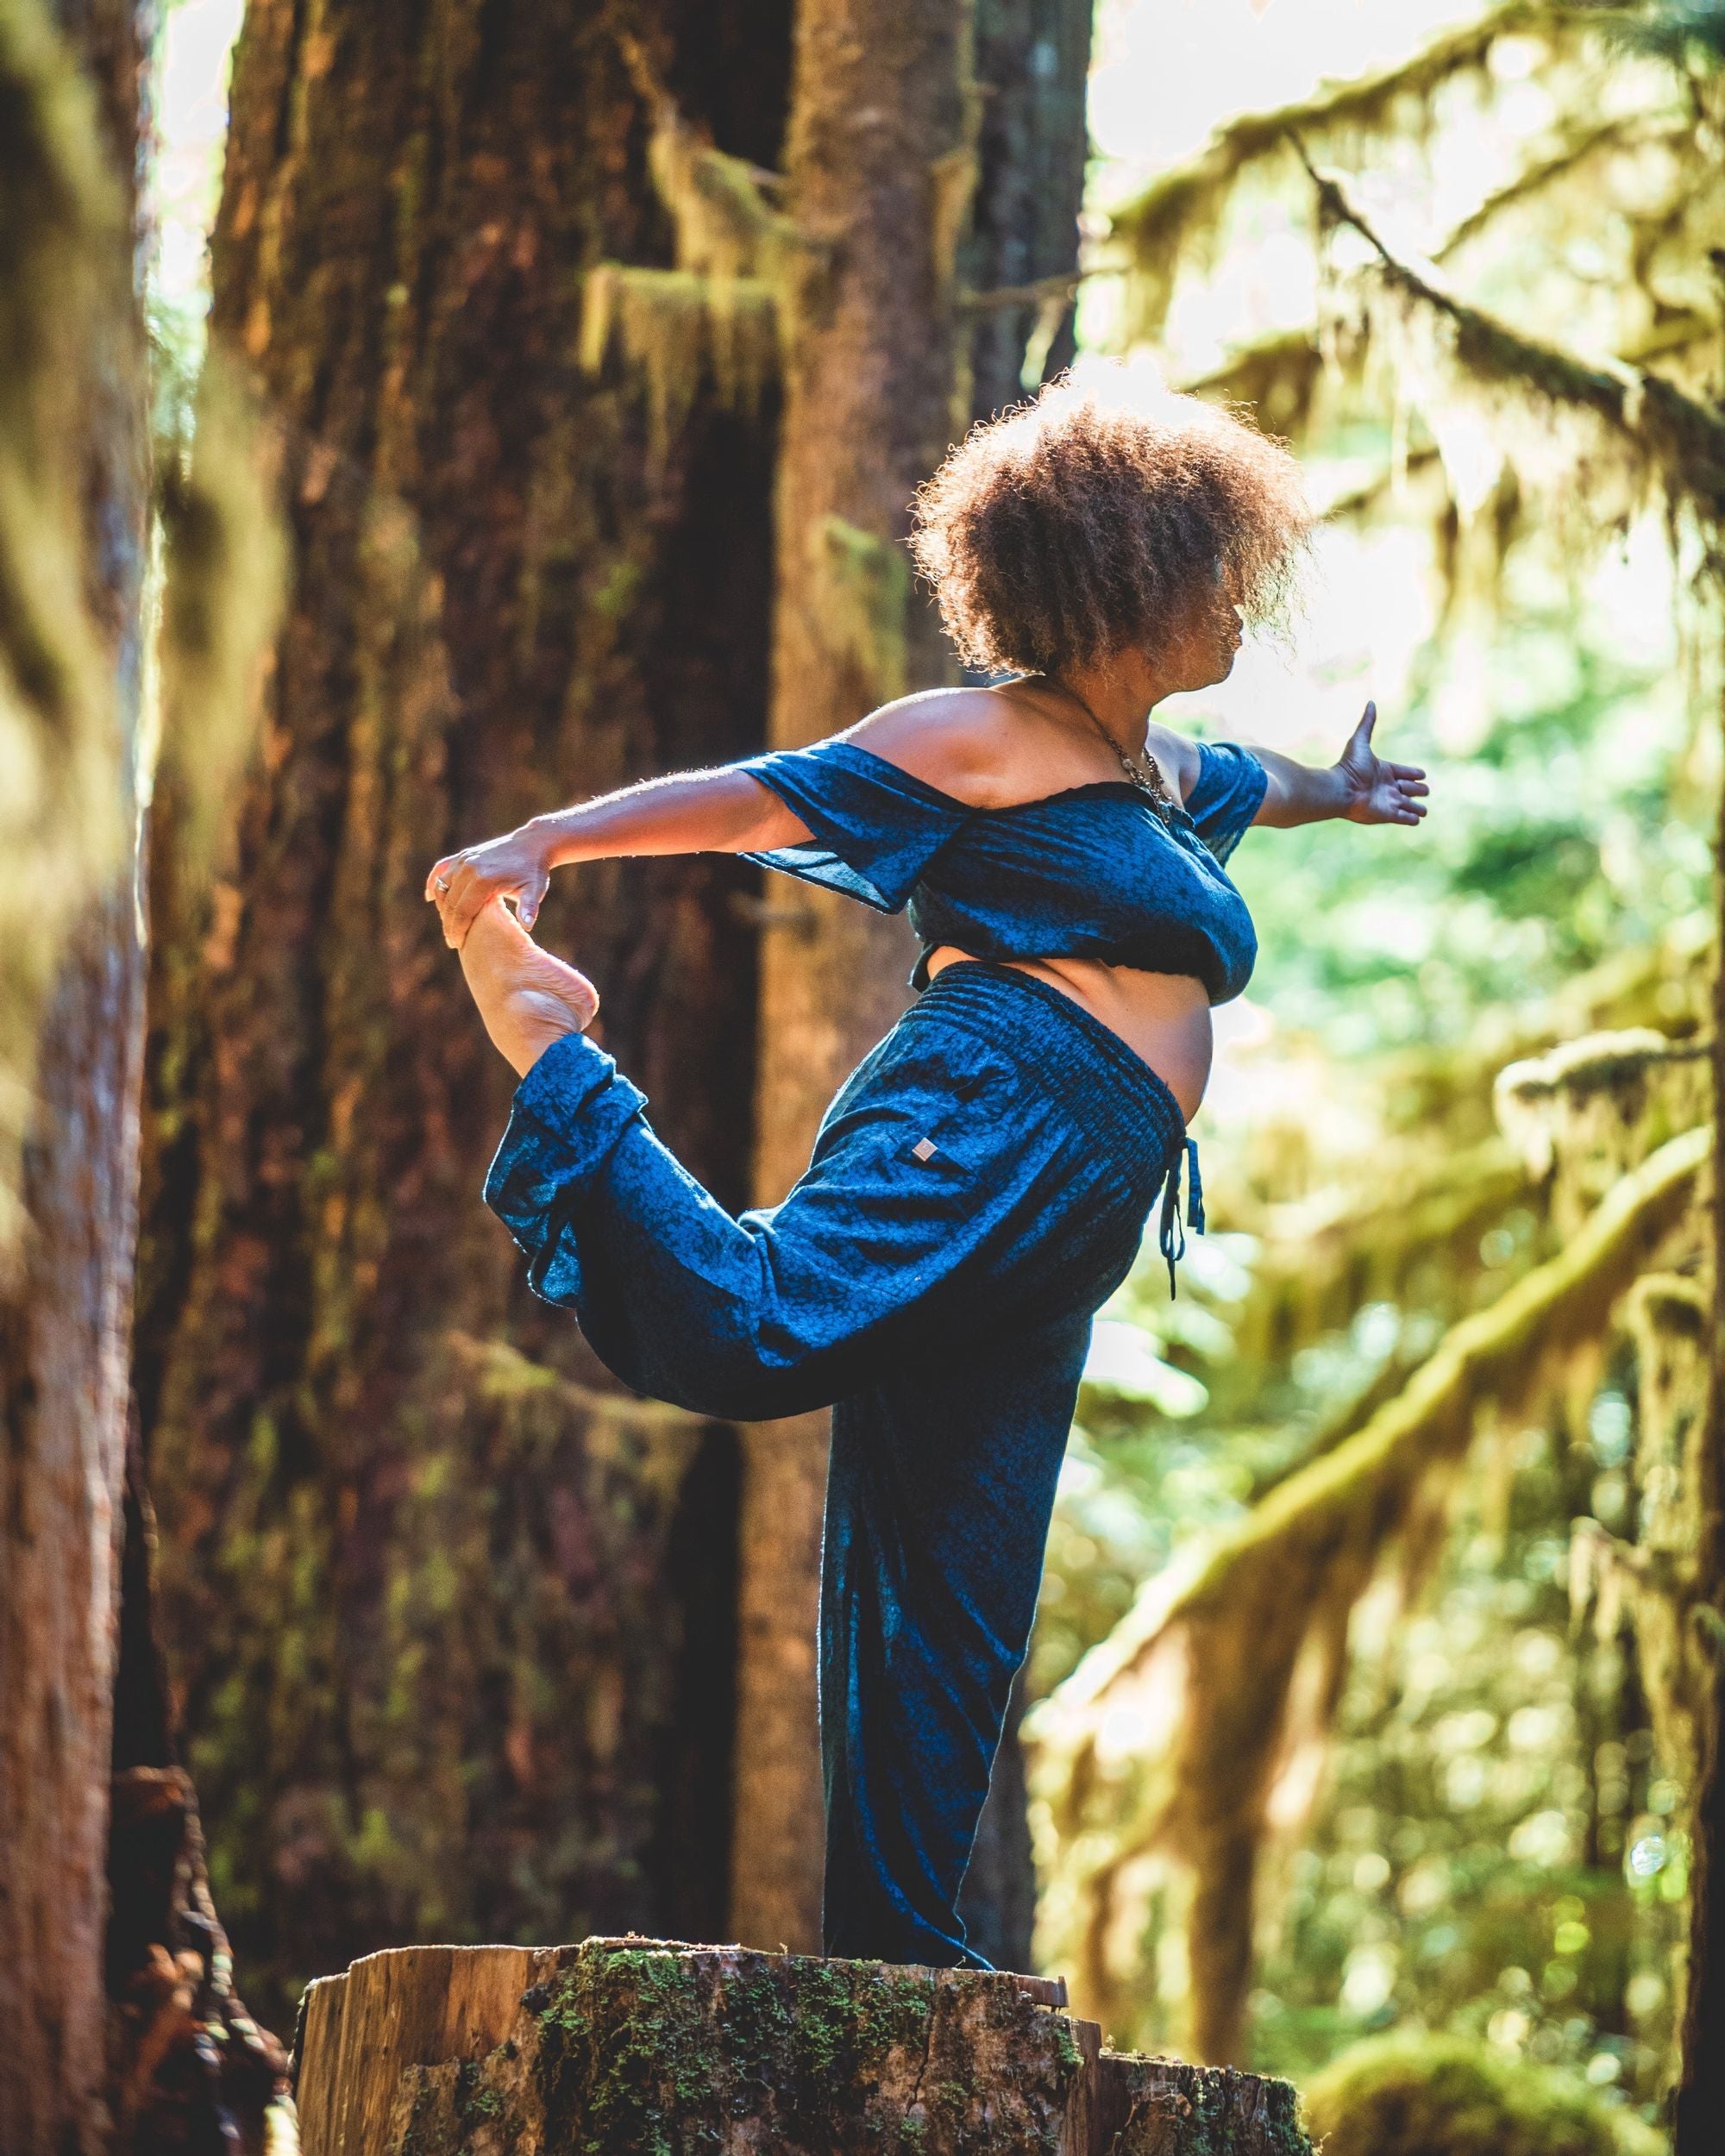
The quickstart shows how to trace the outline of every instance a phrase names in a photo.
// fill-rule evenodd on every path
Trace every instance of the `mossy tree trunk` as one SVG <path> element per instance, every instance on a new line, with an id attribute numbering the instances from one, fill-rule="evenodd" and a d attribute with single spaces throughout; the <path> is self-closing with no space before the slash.
<path id="1" fill-rule="evenodd" d="M 138 153 L 141 29 L 133 0 L 92 0 L 74 7 L 6 0 L 0 6 L 0 2148 L 70 2156 L 102 2147 L 105 2132 L 104 1887 L 130 1302 L 135 1250 L 142 962 L 134 892 L 135 790 L 148 461 L 141 324 L 134 283 L 134 177 Z"/>
<path id="2" fill-rule="evenodd" d="M 793 303 L 778 473 L 771 743 L 793 747 L 852 724 L 875 703 L 952 677 L 932 609 L 911 590 L 902 542 L 911 495 L 973 416 L 1014 398 L 1036 305 L 990 310 L 974 323 L 962 308 L 959 273 L 988 288 L 1070 270 L 1076 258 L 1089 11 L 1072 0 L 939 0 L 911 10 L 879 0 L 802 0 L 798 25 L 784 207 L 817 247 Z M 733 1860 L 732 1930 L 745 1940 L 811 1950 L 819 1942 L 822 1825 L 813 1657 L 827 1418 L 812 1415 L 752 1428 L 745 1441 L 741 1575 L 737 1816 L 751 1822 Z M 775 905 L 762 937 L 756 1189 L 759 1202 L 775 1202 L 805 1165 L 821 1112 L 841 1079 L 902 1010 L 913 947 L 901 923 L 811 891 Z M 1027 1956 L 1028 1846 L 1012 1809 L 1022 1807 L 1011 1751 L 972 1911 L 1000 1953 Z"/>
<path id="3" fill-rule="evenodd" d="M 959 253 L 961 278 L 974 298 L 967 342 L 971 416 L 979 419 L 1012 404 L 1071 361 L 1078 234 L 1088 148 L 1087 89 L 1095 9 L 1087 0 L 978 0 L 975 24 L 975 74 L 981 101 L 978 179 L 973 222 Z"/>
<path id="4" fill-rule="evenodd" d="M 1720 2059 L 1720 2030 L 1725 2024 L 1725 1755 L 1721 1733 L 1725 1728 L 1725 1651 L 1718 1651 L 1718 1680 L 1715 1693 L 1709 1751 L 1694 1809 L 1695 1861 L 1691 1874 L 1690 1952 L 1679 2080 L 1675 2103 L 1674 2156 L 1709 2156 L 1725 2144 L 1725 2063 Z"/>
<path id="5" fill-rule="evenodd" d="M 1712 1213 L 1712 1292 L 1705 1425 L 1696 1453 L 1698 1487 L 1695 1490 L 1697 1603 L 1688 1614 L 1692 1623 L 1711 1621 L 1703 1638 L 1714 1667 L 1711 1712 L 1702 1726 L 1700 1771 L 1694 1796 L 1689 1950 L 1674 2120 L 1674 2156 L 1704 2156 L 1725 2144 L 1725 2049 L 1719 2040 L 1725 2027 L 1725 1209 L 1716 1174 Z M 1716 1132 L 1725 1129 L 1725 965 L 1715 965 L 1712 1116 Z M 1716 900 L 1725 918 L 1725 812 L 1722 806 L 1717 842 Z"/>
<path id="6" fill-rule="evenodd" d="M 737 1468 L 730 1433 L 620 1399 L 565 1315 L 536 1305 L 478 1193 L 512 1081 L 485 1040 L 420 887 L 430 860 L 554 803 L 760 745 L 768 604 L 770 435 L 701 410 L 664 460 L 651 456 L 638 387 L 589 380 L 577 363 L 581 271 L 600 257 L 667 260 L 672 239 L 645 172 L 646 123 L 615 34 L 633 31 L 688 112 L 762 163 L 776 155 L 790 41 L 783 9 L 658 0 L 606 11 L 577 0 L 503 10 L 478 0 L 251 0 L 235 58 L 229 155 L 214 245 L 213 350 L 249 372 L 279 436 L 294 580 L 229 852 L 206 898 L 180 883 L 175 819 L 158 822 L 159 948 L 151 978 L 147 1235 L 137 1386 L 162 1536 L 163 1627 L 224 1915 L 259 2005 L 279 2015 L 300 1981 L 375 1945 L 422 1937 L 556 1939 L 634 1923 L 723 1929 Z M 755 960 L 738 864 L 704 857 L 565 872 L 539 931 L 602 982 L 604 1041 L 651 1094 L 656 1124 L 693 1169 L 733 1205 L 747 1200 Z"/>

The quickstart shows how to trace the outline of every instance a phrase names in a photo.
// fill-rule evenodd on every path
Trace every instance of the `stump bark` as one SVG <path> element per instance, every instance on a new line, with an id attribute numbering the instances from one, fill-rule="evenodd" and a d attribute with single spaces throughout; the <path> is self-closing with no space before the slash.
<path id="1" fill-rule="evenodd" d="M 302 2003 L 295 2064 L 304 2156 L 1312 2156 L 1289 2084 L 1103 2050 L 1099 2027 L 1063 2012 L 1063 1984 L 1013 1975 L 766 1954 L 735 1946 L 699 1947 L 630 1936 L 554 1948 L 411 1947 L 373 1954 L 309 1987 Z"/>

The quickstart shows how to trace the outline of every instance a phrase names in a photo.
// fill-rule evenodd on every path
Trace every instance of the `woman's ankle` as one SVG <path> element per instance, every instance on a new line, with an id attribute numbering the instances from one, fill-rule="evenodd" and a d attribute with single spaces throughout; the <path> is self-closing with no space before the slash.
<path id="1" fill-rule="evenodd" d="M 511 1030 L 515 1046 L 514 1052 L 504 1051 L 518 1075 L 524 1077 L 545 1052 L 558 1041 L 586 1030 L 560 998 L 546 991 L 530 987 L 518 990 L 511 995 Z"/>

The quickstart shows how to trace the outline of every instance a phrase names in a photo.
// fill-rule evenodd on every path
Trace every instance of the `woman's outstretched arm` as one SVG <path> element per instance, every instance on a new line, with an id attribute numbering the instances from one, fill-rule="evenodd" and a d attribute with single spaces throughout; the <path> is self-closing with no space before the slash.
<path id="1" fill-rule="evenodd" d="M 810 843 L 814 834 L 767 784 L 733 765 L 648 780 L 542 816 L 498 838 L 455 852 L 435 863 L 426 880 L 425 897 L 439 906 L 447 943 L 459 950 L 474 920 L 494 898 L 512 901 L 523 927 L 531 930 L 552 868 L 588 860 L 701 852 L 757 853 Z M 995 698 L 972 691 L 921 692 L 885 706 L 837 738 L 850 738 L 958 798 L 1003 759 Z"/>
<path id="2" fill-rule="evenodd" d="M 440 907 L 446 943 L 459 950 L 477 915 L 495 898 L 512 899 L 524 928 L 532 926 L 553 867 L 595 859 L 714 851 L 740 853 L 807 843 L 811 835 L 801 821 L 757 780 L 731 767 L 651 779 L 534 818 L 514 830 L 441 859 L 428 874 L 424 896 Z"/>
<path id="3" fill-rule="evenodd" d="M 1309 767 L 1283 755 L 1253 744 L 1253 750 L 1269 774 L 1269 784 L 1254 822 L 1260 825 L 1287 827 L 1333 817 L 1360 822 L 1415 824 L 1427 814 L 1423 799 L 1428 793 L 1423 768 L 1379 759 L 1370 744 L 1377 715 L 1375 703 L 1370 701 L 1336 764 L 1327 768 Z"/>

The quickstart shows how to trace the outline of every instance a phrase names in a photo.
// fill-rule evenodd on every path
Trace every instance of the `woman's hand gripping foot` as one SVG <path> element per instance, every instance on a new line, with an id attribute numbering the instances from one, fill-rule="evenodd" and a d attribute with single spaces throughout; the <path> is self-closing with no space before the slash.
<path id="1" fill-rule="evenodd" d="M 494 898 L 477 913 L 459 950 L 463 973 L 492 1042 L 518 1074 L 524 1077 L 549 1046 L 568 1033 L 586 1031 L 598 1012 L 599 999 L 592 983 L 580 973 L 537 946 L 500 898 Z"/>

